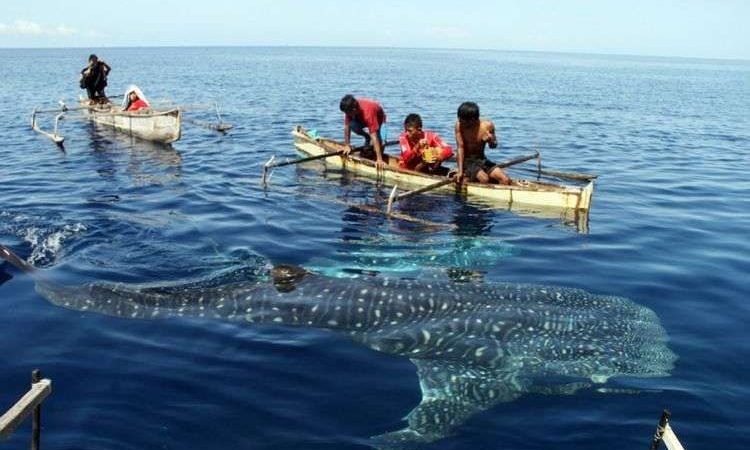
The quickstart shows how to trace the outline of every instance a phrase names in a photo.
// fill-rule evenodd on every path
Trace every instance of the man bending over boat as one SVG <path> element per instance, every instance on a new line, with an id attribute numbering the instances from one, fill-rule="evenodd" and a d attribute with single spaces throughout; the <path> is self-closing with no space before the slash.
<path id="1" fill-rule="evenodd" d="M 438 134 L 432 131 L 422 131 L 423 124 L 420 115 L 413 113 L 406 116 L 404 123 L 404 130 L 399 137 L 401 152 L 399 163 L 400 168 L 435 174 L 448 171 L 441 167 L 441 163 L 453 156 L 453 150 Z"/>
<path id="2" fill-rule="evenodd" d="M 87 90 L 88 97 L 91 103 L 107 103 L 108 100 L 105 94 L 104 90 L 107 85 L 107 78 L 112 68 L 102 60 L 101 62 L 95 54 L 90 54 L 87 66 L 81 70 L 80 87 Z"/>
<path id="3" fill-rule="evenodd" d="M 511 184 L 511 180 L 500 167 L 485 157 L 485 144 L 493 149 L 497 147 L 497 139 L 494 125 L 492 121 L 480 118 L 479 107 L 475 102 L 464 102 L 459 107 L 457 113 L 458 119 L 455 125 L 455 136 L 457 144 L 457 162 L 458 176 L 457 183 L 461 183 L 466 176 L 469 181 L 477 181 L 481 183 L 487 183 L 494 182 L 507 185 Z"/>
<path id="4" fill-rule="evenodd" d="M 386 120 L 386 116 L 382 107 L 377 101 L 365 98 L 357 99 L 353 96 L 347 93 L 340 101 L 340 110 L 345 113 L 344 122 L 344 142 L 347 147 L 346 154 L 351 151 L 351 147 L 350 140 L 352 131 L 357 134 L 365 138 L 365 145 L 372 145 L 377 167 L 381 168 L 385 166 L 383 158 L 383 142 L 381 134 L 381 127 Z M 372 154 L 366 151 L 363 156 L 372 158 Z M 367 131 L 363 130 L 367 127 Z"/>

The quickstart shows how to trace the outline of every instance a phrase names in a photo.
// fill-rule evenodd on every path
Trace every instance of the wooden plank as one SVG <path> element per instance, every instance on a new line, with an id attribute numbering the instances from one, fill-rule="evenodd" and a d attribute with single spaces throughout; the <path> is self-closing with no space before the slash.
<path id="1" fill-rule="evenodd" d="M 41 404 L 46 397 L 51 393 L 51 380 L 45 378 L 33 384 L 29 391 L 4 414 L 0 418 L 0 439 L 7 438 L 20 425 L 22 421 L 32 413 L 37 406 Z"/>

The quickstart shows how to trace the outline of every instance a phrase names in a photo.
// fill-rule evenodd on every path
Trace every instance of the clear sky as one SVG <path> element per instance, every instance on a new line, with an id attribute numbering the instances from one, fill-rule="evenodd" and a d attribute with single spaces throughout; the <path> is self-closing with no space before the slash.
<path id="1" fill-rule="evenodd" d="M 140 0 L 106 1 L 3 0 L 0 16 L 0 47 L 61 47 L 160 46 L 271 45 L 420 47 L 547 51 L 750 59 L 750 0 L 477 0 L 473 1 L 397 0 L 346 1 L 338 0 L 250 0 L 244 1 L 216 0 Z"/>

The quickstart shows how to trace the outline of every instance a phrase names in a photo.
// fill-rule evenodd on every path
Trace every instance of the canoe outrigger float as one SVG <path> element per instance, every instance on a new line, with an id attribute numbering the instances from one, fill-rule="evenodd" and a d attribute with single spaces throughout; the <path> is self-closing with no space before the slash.
<path id="1" fill-rule="evenodd" d="M 111 102 L 93 104 L 86 100 L 80 100 L 78 107 L 68 108 L 61 100 L 59 109 L 41 110 L 37 108 L 33 110 L 31 120 L 31 128 L 50 139 L 58 145 L 62 147 L 65 138 L 58 132 L 60 122 L 68 112 L 81 111 L 84 117 L 95 124 L 111 128 L 118 132 L 145 140 L 163 144 L 171 144 L 181 138 L 183 120 L 223 133 L 231 129 L 232 125 L 221 121 L 217 106 L 217 116 L 220 121 L 216 124 L 183 118 L 184 107 L 172 106 L 165 108 L 149 108 L 136 111 L 125 111 L 121 106 Z M 53 132 L 43 131 L 38 124 L 38 115 L 44 113 L 56 113 Z"/>
<path id="2" fill-rule="evenodd" d="M 327 158 L 327 164 L 360 174 L 395 184 L 389 203 L 428 190 L 447 192 L 456 192 L 456 185 L 446 176 L 432 175 L 398 168 L 398 158 L 388 155 L 383 155 L 388 167 L 381 170 L 377 169 L 373 161 L 352 153 L 347 156 L 330 156 L 334 154 L 339 155 L 344 147 L 343 143 L 330 139 L 318 137 L 308 132 L 301 126 L 296 126 L 292 132 L 295 146 L 298 150 L 308 156 L 317 159 Z M 569 178 L 580 179 L 586 183 L 581 186 L 572 186 L 520 179 L 513 179 L 512 185 L 485 184 L 469 182 L 463 184 L 461 191 L 469 197 L 514 208 L 523 205 L 532 210 L 537 207 L 544 210 L 569 210 L 575 213 L 587 213 L 591 205 L 595 175 L 573 174 L 566 174 L 559 172 L 545 172 L 558 174 L 558 178 Z M 539 161 L 540 155 L 536 154 L 514 159 L 500 165 L 505 167 L 532 159 Z M 396 196 L 397 185 L 410 185 L 419 188 Z M 545 173 L 538 164 L 538 173 Z M 271 161 L 265 166 L 273 165 Z"/>

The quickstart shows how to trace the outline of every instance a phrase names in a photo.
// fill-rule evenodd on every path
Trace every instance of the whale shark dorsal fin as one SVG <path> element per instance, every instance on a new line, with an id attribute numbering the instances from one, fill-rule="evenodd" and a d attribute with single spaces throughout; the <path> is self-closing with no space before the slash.
<path id="1" fill-rule="evenodd" d="M 271 270 L 271 276 L 273 280 L 274 287 L 281 292 L 291 292 L 296 288 L 296 284 L 310 274 L 310 273 L 303 268 L 298 266 L 282 264 L 274 266 Z"/>
<path id="2" fill-rule="evenodd" d="M 459 361 L 431 360 L 411 359 L 416 366 L 422 393 L 421 402 L 405 417 L 408 427 L 371 438 L 379 445 L 392 445 L 402 443 L 429 443 L 450 435 L 455 428 L 473 415 L 489 408 L 498 403 L 513 401 L 528 391 L 527 383 L 520 380 L 514 370 L 502 368 L 481 368 L 463 364 Z"/>
<path id="3" fill-rule="evenodd" d="M 36 269 L 18 256 L 12 251 L 8 248 L 0 244 L 0 257 L 8 262 L 20 270 L 29 273 L 35 272 Z"/>

